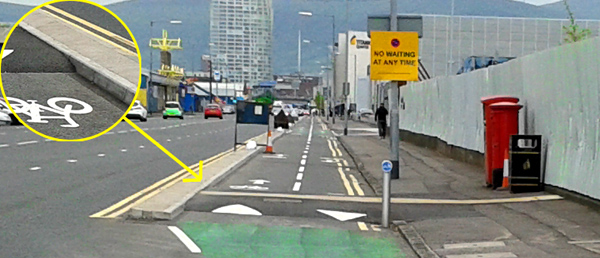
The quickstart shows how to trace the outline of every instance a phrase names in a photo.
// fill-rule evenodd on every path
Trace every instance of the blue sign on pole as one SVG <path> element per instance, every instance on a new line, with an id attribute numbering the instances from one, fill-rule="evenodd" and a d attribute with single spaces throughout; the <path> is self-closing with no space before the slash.
<path id="1" fill-rule="evenodd" d="M 384 173 L 390 173 L 392 170 L 393 165 L 392 165 L 391 161 L 387 160 L 384 160 L 382 163 L 382 169 Z"/>

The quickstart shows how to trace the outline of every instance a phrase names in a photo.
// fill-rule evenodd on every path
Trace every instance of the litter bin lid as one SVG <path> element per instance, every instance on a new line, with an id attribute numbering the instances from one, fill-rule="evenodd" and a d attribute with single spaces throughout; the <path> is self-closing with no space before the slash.
<path id="1" fill-rule="evenodd" d="M 489 104 L 501 102 L 508 102 L 517 103 L 519 102 L 519 98 L 511 96 L 505 95 L 496 95 L 492 96 L 481 97 L 481 102 L 484 104 Z"/>
<path id="2" fill-rule="evenodd" d="M 500 103 L 495 103 L 490 105 L 490 108 L 493 110 L 509 110 L 514 109 L 518 110 L 522 108 L 523 106 L 519 104 L 511 102 L 498 102 Z"/>

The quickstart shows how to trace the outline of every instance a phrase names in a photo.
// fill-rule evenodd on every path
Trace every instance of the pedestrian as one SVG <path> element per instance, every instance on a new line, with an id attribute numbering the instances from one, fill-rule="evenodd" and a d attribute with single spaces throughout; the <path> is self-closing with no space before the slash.
<path id="1" fill-rule="evenodd" d="M 379 129 L 379 133 L 380 139 L 385 139 L 387 125 L 386 118 L 387 120 L 388 110 L 385 108 L 383 103 L 381 103 L 375 114 L 375 120 L 377 123 Z"/>

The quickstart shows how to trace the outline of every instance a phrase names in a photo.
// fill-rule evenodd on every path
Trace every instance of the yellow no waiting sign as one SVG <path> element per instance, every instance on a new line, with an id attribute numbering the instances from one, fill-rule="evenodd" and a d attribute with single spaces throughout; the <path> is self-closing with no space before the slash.
<path id="1" fill-rule="evenodd" d="M 371 31 L 371 80 L 409 81 L 418 81 L 419 53 L 419 41 L 417 32 L 401 32 Z"/>

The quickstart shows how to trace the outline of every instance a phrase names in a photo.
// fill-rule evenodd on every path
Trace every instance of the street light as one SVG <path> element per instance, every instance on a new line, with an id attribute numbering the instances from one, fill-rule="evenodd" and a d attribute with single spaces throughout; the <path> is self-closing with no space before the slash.
<path id="1" fill-rule="evenodd" d="M 152 113 L 149 107 L 149 96 L 151 91 L 152 81 L 152 72 L 153 68 L 152 67 L 153 57 L 153 53 L 152 48 L 150 42 L 150 67 L 149 76 L 146 94 L 146 107 L 148 110 L 148 112 Z M 151 42 L 153 31 L 153 27 L 154 23 L 164 22 L 168 22 L 165 20 L 161 20 L 153 21 L 154 20 L 150 21 L 150 40 Z M 169 23 L 174 25 L 178 25 L 182 24 L 182 20 L 168 20 Z"/>
<path id="2" fill-rule="evenodd" d="M 332 89 L 328 92 L 333 95 L 331 99 L 329 100 L 333 102 L 333 109 L 335 109 L 335 94 L 336 76 L 335 61 L 334 63 L 335 57 L 335 32 L 336 34 L 335 25 L 335 16 L 333 15 L 319 15 L 319 16 L 331 18 L 332 20 L 332 33 L 331 54 L 331 62 L 333 73 L 333 85 Z M 310 17 L 314 16 L 312 12 L 304 11 L 300 11 L 298 14 L 302 16 Z M 335 113 L 332 119 L 333 124 L 335 124 Z"/>
<path id="3" fill-rule="evenodd" d="M 213 74 L 212 56 L 209 56 L 208 62 L 209 62 L 209 99 L 211 100 L 209 100 L 212 105 L 213 102 L 212 85 L 213 78 Z M 215 46 L 215 43 L 210 42 L 209 45 L 211 47 Z"/>

